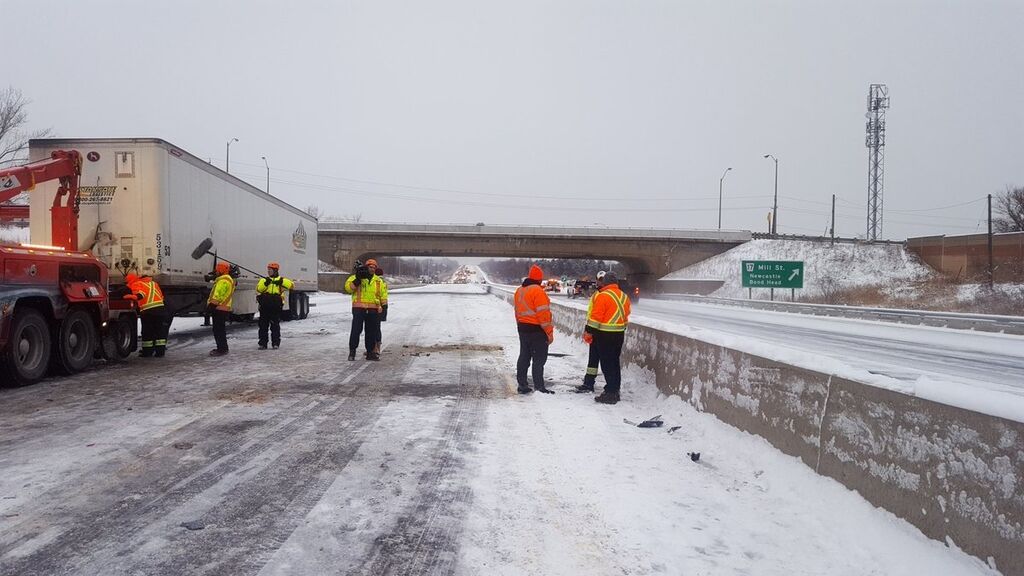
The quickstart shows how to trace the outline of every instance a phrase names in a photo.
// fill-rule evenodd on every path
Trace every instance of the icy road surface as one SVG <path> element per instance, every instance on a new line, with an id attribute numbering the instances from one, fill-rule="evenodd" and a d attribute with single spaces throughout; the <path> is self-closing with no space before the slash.
<path id="1" fill-rule="evenodd" d="M 1024 396 L 1024 337 L 1020 336 L 863 320 L 759 310 L 709 304 L 645 299 L 636 309 L 637 316 L 685 322 L 690 325 L 734 334 L 764 338 L 781 345 L 796 346 L 808 351 L 853 362 L 873 372 L 908 379 L 924 375 L 954 379 L 1000 390 L 1014 390 Z"/>
<path id="2" fill-rule="evenodd" d="M 510 306 L 473 286 L 436 286 L 392 294 L 382 362 L 345 361 L 350 315 L 347 301 L 338 295 L 320 295 L 310 320 L 284 324 L 282 350 L 257 351 L 254 326 L 233 326 L 229 357 L 208 358 L 212 338 L 192 320 L 178 322 L 167 359 L 138 360 L 0 394 L 0 574 L 202 574 L 727 575 L 731 574 L 958 575 L 991 573 L 979 561 L 922 536 L 917 530 L 767 445 L 673 399 L 658 398 L 651 381 L 639 371 L 625 374 L 625 401 L 614 407 L 595 405 L 591 396 L 568 393 L 584 371 L 585 353 L 577 335 L 558 334 L 547 370 L 557 395 L 513 395 L 512 373 L 517 341 Z M 622 422 L 659 415 L 681 430 L 638 429 Z M 699 464 L 686 457 L 689 451 L 702 452 Z"/>

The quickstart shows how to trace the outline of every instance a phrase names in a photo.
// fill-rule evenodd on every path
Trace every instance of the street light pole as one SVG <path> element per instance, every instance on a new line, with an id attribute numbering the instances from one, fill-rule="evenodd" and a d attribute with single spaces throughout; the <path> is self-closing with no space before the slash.
<path id="1" fill-rule="evenodd" d="M 269 165 L 267 160 L 265 156 L 260 156 L 264 161 L 266 168 L 266 192 L 269 196 L 270 192 L 270 174 Z"/>
<path id="2" fill-rule="evenodd" d="M 718 212 L 718 230 L 721 230 L 722 220 L 722 206 L 723 186 L 723 182 L 728 172 L 732 170 L 731 166 L 724 171 L 722 176 L 720 179 L 719 209 Z"/>
<path id="3" fill-rule="evenodd" d="M 225 172 L 229 172 L 230 147 L 233 142 L 237 142 L 238 140 L 237 138 L 233 138 L 227 142 L 226 147 L 226 153 Z"/>
<path id="4" fill-rule="evenodd" d="M 771 233 L 773 236 L 777 234 L 777 228 L 778 190 L 778 159 L 771 154 L 766 154 L 762 157 L 766 159 L 770 158 L 775 162 L 774 195 L 771 227 Z"/>

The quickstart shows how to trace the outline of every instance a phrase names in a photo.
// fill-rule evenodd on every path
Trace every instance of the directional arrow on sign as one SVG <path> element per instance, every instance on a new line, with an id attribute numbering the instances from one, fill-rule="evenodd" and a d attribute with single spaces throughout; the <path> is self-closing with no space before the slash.
<path id="1" fill-rule="evenodd" d="M 793 269 L 787 281 L 791 281 L 795 279 L 794 278 L 800 274 L 800 270 L 798 269 Z"/>

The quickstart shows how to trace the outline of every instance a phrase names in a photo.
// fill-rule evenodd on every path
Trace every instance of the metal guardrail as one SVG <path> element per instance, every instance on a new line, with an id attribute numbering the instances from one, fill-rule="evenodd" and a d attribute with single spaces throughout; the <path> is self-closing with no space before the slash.
<path id="1" fill-rule="evenodd" d="M 1024 335 L 1024 317 L 1018 316 L 975 314 L 882 308 L 765 301 L 676 294 L 656 294 L 651 298 L 663 300 L 676 300 L 733 306 L 783 312 L 883 321 L 905 324 L 1020 335 Z"/>
<path id="2" fill-rule="evenodd" d="M 769 239 L 810 241 L 822 243 L 845 243 L 869 245 L 874 244 L 897 245 L 906 245 L 908 241 L 898 240 L 867 240 L 863 238 L 845 237 L 837 237 L 809 235 L 795 234 L 775 234 L 759 232 L 752 232 L 752 239 Z"/>
<path id="3" fill-rule="evenodd" d="M 689 240 L 713 242 L 745 242 L 750 240 L 751 232 L 742 230 L 695 230 L 640 228 L 576 227 L 556 226 L 534 226 L 478 225 L 444 224 L 436 225 L 427 224 L 361 223 L 320 221 L 317 228 L 321 232 L 340 232 L 385 233 L 399 235 L 478 235 L 557 237 L 589 237 L 664 240 Z"/>

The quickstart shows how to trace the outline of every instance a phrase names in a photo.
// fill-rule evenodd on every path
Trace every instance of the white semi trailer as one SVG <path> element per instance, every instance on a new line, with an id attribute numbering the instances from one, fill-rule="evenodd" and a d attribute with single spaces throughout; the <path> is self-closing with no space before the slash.
<path id="1" fill-rule="evenodd" d="M 317 290 L 317 222 L 313 217 L 161 139 L 145 138 L 137 139 L 36 139 L 29 141 L 30 160 L 48 158 L 54 150 L 78 150 L 83 158 L 78 221 L 79 247 L 92 253 L 110 268 L 110 285 L 122 284 L 128 271 L 151 276 L 163 287 L 168 308 L 177 315 L 201 314 L 210 285 L 203 277 L 214 269 L 215 255 L 194 259 L 191 252 L 207 238 L 213 239 L 212 253 L 261 274 L 269 261 L 279 262 L 282 275 L 294 280 L 295 289 L 286 303 L 287 317 L 302 319 L 309 313 L 309 293 Z M 51 238 L 49 210 L 57 190 L 57 183 L 44 183 L 30 195 L 30 235 L 33 243 L 48 244 Z M 234 298 L 234 315 L 249 319 L 257 310 L 255 288 L 260 276 L 242 269 Z"/>

